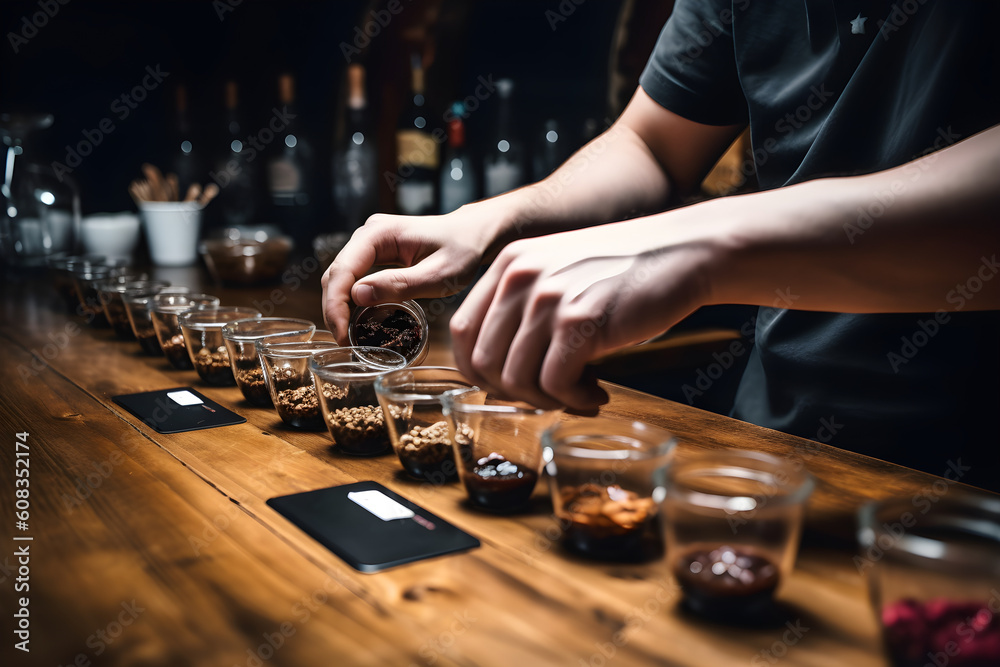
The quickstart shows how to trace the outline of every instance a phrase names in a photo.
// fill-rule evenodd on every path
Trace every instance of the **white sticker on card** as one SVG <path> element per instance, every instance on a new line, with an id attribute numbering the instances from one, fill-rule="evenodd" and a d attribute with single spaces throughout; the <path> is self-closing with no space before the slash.
<path id="1" fill-rule="evenodd" d="M 377 517 L 384 521 L 415 517 L 414 512 L 377 490 L 366 490 L 368 491 L 348 492 L 348 498 Z"/>
<path id="2" fill-rule="evenodd" d="M 183 406 L 194 405 L 198 405 L 204 402 L 188 390 L 183 390 L 181 391 L 168 392 L 167 396 L 176 403 Z"/>

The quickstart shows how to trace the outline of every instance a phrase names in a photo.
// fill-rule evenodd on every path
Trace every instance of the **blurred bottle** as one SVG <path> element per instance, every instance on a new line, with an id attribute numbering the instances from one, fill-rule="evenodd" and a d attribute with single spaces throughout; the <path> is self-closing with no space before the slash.
<path id="1" fill-rule="evenodd" d="M 175 90 L 175 119 L 170 160 L 168 171 L 177 174 L 181 199 L 190 185 L 196 183 L 204 185 L 204 173 L 199 150 L 196 146 L 189 108 L 189 101 L 187 87 L 180 83 Z"/>
<path id="2" fill-rule="evenodd" d="M 442 214 L 451 212 L 463 205 L 477 199 L 477 187 L 476 170 L 466 147 L 464 117 L 466 113 L 464 104 L 456 101 L 451 107 L 447 131 L 448 139 L 441 171 L 440 211 Z"/>
<path id="3" fill-rule="evenodd" d="M 369 117 L 365 91 L 365 70 L 361 64 L 352 64 L 347 68 L 349 89 L 345 127 L 334 153 L 332 166 L 334 203 L 342 228 L 349 231 L 360 227 L 377 208 L 378 169 L 375 137 Z"/>
<path id="4" fill-rule="evenodd" d="M 558 122 L 554 119 L 547 119 L 541 134 L 533 152 L 533 178 L 536 182 L 548 176 L 568 158 L 569 154 L 567 138 L 561 134 Z"/>
<path id="5" fill-rule="evenodd" d="M 310 144 L 301 133 L 296 102 L 294 77 L 290 74 L 282 74 L 279 78 L 279 104 L 271 120 L 276 128 L 273 148 L 267 166 L 267 185 L 274 220 L 299 243 L 308 248 L 313 230 L 313 208 L 309 182 L 312 173 L 311 166 L 312 153 Z"/>
<path id="6" fill-rule="evenodd" d="M 249 225 L 253 221 L 256 210 L 253 161 L 248 160 L 248 148 L 244 144 L 244 134 L 240 121 L 238 84 L 234 81 L 228 81 L 225 90 L 225 102 L 226 112 L 224 132 L 222 133 L 224 144 L 219 146 L 220 152 L 215 171 L 210 172 L 208 177 L 220 187 L 220 193 L 214 206 L 213 217 L 227 227 Z"/>
<path id="7" fill-rule="evenodd" d="M 514 84 L 511 79 L 499 79 L 496 83 L 499 100 L 496 134 L 484 158 L 484 196 L 491 197 L 512 190 L 524 184 L 526 180 L 526 172 L 524 164 L 524 152 L 521 142 L 514 133 L 511 100 Z"/>
<path id="8" fill-rule="evenodd" d="M 432 129 L 425 106 L 424 87 L 424 72 L 419 56 L 415 54 L 411 59 L 412 89 L 411 101 L 401 114 L 396 133 L 398 178 L 394 180 L 397 208 L 400 213 L 411 215 L 432 214 L 435 210 L 435 193 L 436 171 L 438 167 L 438 147 L 431 134 Z"/>

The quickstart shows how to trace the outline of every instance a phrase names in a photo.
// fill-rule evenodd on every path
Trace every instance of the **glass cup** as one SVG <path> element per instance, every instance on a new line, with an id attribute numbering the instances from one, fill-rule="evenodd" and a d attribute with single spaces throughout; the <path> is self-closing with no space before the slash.
<path id="1" fill-rule="evenodd" d="M 107 318 L 118 338 L 125 340 L 135 340 L 135 335 L 122 297 L 127 293 L 159 292 L 169 287 L 170 283 L 166 281 L 136 280 L 127 280 L 123 282 L 118 280 L 111 280 L 98 285 L 98 293 Z"/>
<path id="2" fill-rule="evenodd" d="M 152 320 L 152 301 L 154 296 L 164 291 L 169 291 L 175 293 L 186 293 L 190 290 L 186 287 L 174 286 L 169 288 L 157 289 L 135 292 L 127 292 L 122 295 L 122 299 L 133 333 L 143 352 L 150 356 L 164 356 Z"/>
<path id="3" fill-rule="evenodd" d="M 235 381 L 247 401 L 255 406 L 266 407 L 271 405 L 271 398 L 264 379 L 264 373 L 258 352 L 257 345 L 262 339 L 292 341 L 308 341 L 315 332 L 315 324 L 310 321 L 302 319 L 274 317 L 263 317 L 234 321 L 223 327 L 222 334 L 232 365 L 232 369 Z"/>
<path id="4" fill-rule="evenodd" d="M 178 316 L 189 310 L 208 307 L 218 307 L 220 302 L 218 297 L 205 294 L 194 294 L 171 291 L 158 293 L 153 297 L 151 317 L 160 347 L 172 366 L 179 370 L 192 370 L 193 367 L 178 320 Z"/>
<path id="5" fill-rule="evenodd" d="M 264 375 L 265 384 L 277 413 L 285 424 L 294 428 L 306 430 L 321 430 L 325 429 L 323 417 L 315 391 L 315 385 L 309 366 L 309 362 L 313 354 L 334 350 L 340 347 L 331 332 L 317 329 L 309 341 L 289 342 L 282 338 L 262 340 L 257 346 Z"/>
<path id="6" fill-rule="evenodd" d="M 554 423 L 561 411 L 539 409 L 526 404 L 501 400 L 479 388 L 459 394 L 443 394 L 441 398 L 455 450 L 456 464 L 472 505 L 478 508 L 501 512 L 517 511 L 527 505 L 541 473 L 543 462 L 540 440 L 542 432 Z"/>
<path id="7" fill-rule="evenodd" d="M 222 307 L 216 306 L 187 311 L 179 316 L 178 321 L 190 360 L 201 379 L 208 384 L 216 386 L 234 385 L 235 381 L 229 356 L 222 332 L 226 325 L 237 320 L 261 317 L 260 311 L 252 308 L 238 307 Z"/>
<path id="8" fill-rule="evenodd" d="M 814 486 L 813 479 L 799 462 L 753 451 L 730 450 L 705 453 L 672 462 L 667 468 L 666 493 L 663 509 L 668 566 L 680 585 L 689 608 L 710 618 L 725 621 L 747 621 L 772 611 L 774 594 L 793 569 L 806 501 Z"/>
<path id="9" fill-rule="evenodd" d="M 854 559 L 858 568 L 867 578 L 872 603 L 881 628 L 886 653 L 893 667 L 922 667 L 929 664 L 974 667 L 1000 666 L 1000 498 L 952 489 L 946 483 L 939 494 L 937 483 L 919 496 L 868 503 L 859 511 L 859 555 Z"/>
<path id="10" fill-rule="evenodd" d="M 375 456 L 391 450 L 391 443 L 381 408 L 374 387 L 374 381 L 379 375 L 404 368 L 407 362 L 403 355 L 390 349 L 375 347 L 343 347 L 313 355 L 309 363 L 315 385 L 315 395 L 319 402 L 322 415 L 337 451 L 356 456 Z"/>
<path id="11" fill-rule="evenodd" d="M 623 561 L 641 561 L 663 556 L 663 545 L 659 508 L 666 494 L 666 468 L 672 457 L 677 440 L 670 432 L 647 424 L 602 418 L 586 418 L 555 424 L 542 434 L 543 456 L 550 482 L 554 512 L 561 525 L 563 542 L 572 551 L 597 559 Z"/>
<path id="12" fill-rule="evenodd" d="M 389 303 L 355 309 L 349 324 L 348 335 L 350 346 L 369 347 L 381 347 L 398 352 L 407 360 L 407 365 L 419 365 L 428 354 L 429 326 L 424 310 L 415 301 L 406 301 L 399 303 Z"/>
<path id="13" fill-rule="evenodd" d="M 423 366 L 407 368 L 382 375 L 375 379 L 374 387 L 383 415 L 387 415 L 386 424 L 393 447 L 405 471 L 412 477 L 438 484 L 457 479 L 458 473 L 447 422 L 443 414 L 442 394 L 449 392 L 460 392 L 475 388 L 456 368 Z"/>
<path id="14" fill-rule="evenodd" d="M 105 257 L 98 255 L 61 255 L 50 256 L 47 262 L 50 272 L 53 286 L 65 304 L 65 310 L 69 312 L 76 312 L 80 305 L 74 278 L 74 270 L 83 265 L 102 265 L 105 261 Z"/>

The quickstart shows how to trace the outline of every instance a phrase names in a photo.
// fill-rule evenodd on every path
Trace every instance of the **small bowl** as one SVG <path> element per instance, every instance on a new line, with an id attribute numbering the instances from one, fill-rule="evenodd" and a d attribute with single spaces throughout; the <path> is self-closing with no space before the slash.
<path id="1" fill-rule="evenodd" d="M 104 263 L 97 264 L 89 262 L 82 262 L 72 266 L 70 270 L 78 302 L 76 309 L 76 313 L 84 317 L 89 325 L 99 328 L 105 328 L 109 326 L 97 289 L 97 285 L 113 278 L 120 274 L 126 267 Z"/>
<path id="2" fill-rule="evenodd" d="M 881 627 L 885 652 L 893 667 L 920 667 L 926 664 L 980 667 L 1000 665 L 1000 506 L 1000 498 L 944 487 L 940 494 L 936 485 L 919 496 L 869 503 L 860 510 L 858 538 L 860 550 L 854 564 L 867 577 L 872 604 Z"/>
<path id="3" fill-rule="evenodd" d="M 542 434 L 543 456 L 549 478 L 554 510 L 563 530 L 563 542 L 570 550 L 595 559 L 621 561 L 641 561 L 663 556 L 663 546 L 659 507 L 665 496 L 666 467 L 671 460 L 676 443 L 675 437 L 668 431 L 639 422 L 628 422 L 602 418 L 589 418 L 555 424 Z"/>
<path id="4" fill-rule="evenodd" d="M 129 212 L 120 213 L 103 213 L 91 215 L 83 218 L 81 224 L 81 240 L 84 248 L 87 253 L 103 255 L 110 259 L 130 260 L 139 240 L 140 220 L 138 216 Z"/>
<path id="5" fill-rule="evenodd" d="M 247 286 L 275 280 L 284 270 L 293 247 L 292 238 L 285 236 L 269 236 L 265 233 L 261 233 L 259 238 L 243 234 L 236 230 L 227 230 L 228 237 L 204 240 L 198 248 L 214 281 L 223 284 L 237 286 Z"/>
<path id="6" fill-rule="evenodd" d="M 666 486 L 667 492 L 663 507 L 668 566 L 680 585 L 687 607 L 714 620 L 744 622 L 768 615 L 775 610 L 774 593 L 792 571 L 799 541 L 806 501 L 814 486 L 813 478 L 797 462 L 743 449 L 702 454 L 673 462 L 667 467 Z"/>
<path id="7" fill-rule="evenodd" d="M 178 319 L 179 315 L 189 310 L 219 307 L 220 298 L 211 295 L 172 291 L 165 291 L 153 296 L 151 317 L 162 352 L 173 367 L 179 370 L 192 370 L 193 366 Z"/>
<path id="8" fill-rule="evenodd" d="M 235 385 L 235 380 L 229 355 L 222 331 L 226 325 L 237 320 L 261 317 L 261 312 L 253 308 L 220 306 L 187 311 L 179 316 L 178 321 L 190 360 L 201 379 L 208 384 L 216 386 Z"/>
<path id="9" fill-rule="evenodd" d="M 128 293 L 160 292 L 171 285 L 166 281 L 136 280 L 127 280 L 123 282 L 113 279 L 98 285 L 98 293 L 107 318 L 118 338 L 125 340 L 136 340 L 123 298 Z"/>
<path id="10" fill-rule="evenodd" d="M 442 393 L 467 391 L 475 388 L 456 368 L 424 366 L 408 368 L 379 376 L 375 381 L 374 386 L 386 423 L 393 447 L 405 471 L 412 477 L 438 484 L 457 479 L 458 473 L 447 421 L 443 414 Z"/>
<path id="11" fill-rule="evenodd" d="M 456 463 L 471 504 L 478 508 L 499 512 L 517 511 L 527 506 L 542 470 L 543 461 L 540 440 L 542 432 L 556 421 L 561 411 L 539 409 L 523 403 L 503 401 L 479 388 L 459 394 L 442 394 L 444 413 L 449 423 L 449 433 L 455 448 Z"/>
<path id="12" fill-rule="evenodd" d="M 134 336 L 143 352 L 150 356 L 164 356 L 152 320 L 153 297 L 160 293 L 168 290 L 174 293 L 187 293 L 189 289 L 180 285 L 167 288 L 136 292 L 137 293 L 127 292 L 122 295 L 122 299 Z"/>
<path id="13" fill-rule="evenodd" d="M 392 350 L 374 347 L 343 347 L 315 354 L 308 363 L 315 385 L 315 394 L 319 401 L 322 414 L 337 451 L 356 456 L 373 456 L 391 451 L 391 443 L 381 408 L 374 389 L 374 381 L 379 375 L 404 368 L 407 362 L 402 355 Z"/>
<path id="14" fill-rule="evenodd" d="M 428 354 L 429 327 L 426 315 L 421 307 L 415 301 L 406 301 L 399 303 L 388 303 L 358 308 L 353 312 L 348 330 L 349 346 L 362 347 L 380 347 L 400 353 L 406 360 L 408 365 L 419 365 Z"/>
<path id="15" fill-rule="evenodd" d="M 264 374 L 264 380 L 277 414 L 286 425 L 303 430 L 321 430 L 325 429 L 323 417 L 315 391 L 315 384 L 309 366 L 309 361 L 314 354 L 338 349 L 339 345 L 331 333 L 325 330 L 317 330 L 309 341 L 291 342 L 279 338 L 262 340 L 257 346 Z"/>
<path id="16" fill-rule="evenodd" d="M 261 340 L 308 341 L 315 332 L 315 324 L 310 321 L 302 319 L 274 317 L 262 317 L 232 321 L 222 328 L 222 335 L 231 361 L 234 378 L 244 397 L 253 406 L 267 407 L 272 404 L 270 395 L 265 380 L 257 345 Z"/>

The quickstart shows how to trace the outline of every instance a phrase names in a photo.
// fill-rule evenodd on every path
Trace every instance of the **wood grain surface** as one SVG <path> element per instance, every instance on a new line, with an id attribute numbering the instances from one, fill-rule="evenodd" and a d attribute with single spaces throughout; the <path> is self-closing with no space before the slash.
<path id="1" fill-rule="evenodd" d="M 459 484 L 434 485 L 408 480 L 394 455 L 355 459 L 334 452 L 328 435 L 285 429 L 273 410 L 248 406 L 237 388 L 208 388 L 192 372 L 173 371 L 164 359 L 143 356 L 136 343 L 116 340 L 111 330 L 93 329 L 61 309 L 45 279 L 3 286 L 0 332 L 2 459 L 0 589 L 4 612 L 3 665 L 487 665 L 851 665 L 857 667 L 884 665 L 875 624 L 848 540 L 856 510 L 867 499 L 919 493 L 941 479 L 611 385 L 605 416 L 645 421 L 674 431 L 685 451 L 736 447 L 800 458 L 819 482 L 807 509 L 807 534 L 797 568 L 779 593 L 788 617 L 760 628 L 723 627 L 689 615 L 678 604 L 680 594 L 661 561 L 632 565 L 586 561 L 563 550 L 544 484 L 538 485 L 530 511 L 512 516 L 487 515 L 467 507 Z M 481 539 L 482 548 L 367 575 L 356 572 L 265 504 L 270 497 L 357 481 L 374 479 Z M 161 436 L 111 401 L 113 395 L 188 385 L 248 418 L 244 425 Z M 225 305 L 273 304 L 274 314 L 321 319 L 317 288 L 281 286 L 254 290 L 217 290 Z M 20 533 L 14 529 L 14 440 L 17 432 L 30 432 L 30 529 Z M 30 596 L 31 653 L 14 650 L 12 609 L 22 594 Z M 430 364 L 449 363 L 446 302 L 435 317 Z M 30 593 L 15 593 L 16 545 L 30 544 Z M 191 272 L 174 281 L 198 286 L 202 275 Z"/>

